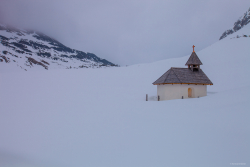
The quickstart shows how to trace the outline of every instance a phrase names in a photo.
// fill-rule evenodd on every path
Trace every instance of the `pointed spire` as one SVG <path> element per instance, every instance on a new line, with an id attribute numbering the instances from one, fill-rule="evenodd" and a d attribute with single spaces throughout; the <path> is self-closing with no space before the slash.
<path id="1" fill-rule="evenodd" d="M 197 53 L 193 52 L 192 53 L 185 65 L 202 65 L 202 63 L 199 58 L 196 54 Z"/>
<path id="2" fill-rule="evenodd" d="M 185 65 L 202 65 L 202 63 L 197 55 L 194 50 L 194 46 L 195 48 L 194 44 L 192 47 L 193 47 L 193 51 L 191 55 Z"/>

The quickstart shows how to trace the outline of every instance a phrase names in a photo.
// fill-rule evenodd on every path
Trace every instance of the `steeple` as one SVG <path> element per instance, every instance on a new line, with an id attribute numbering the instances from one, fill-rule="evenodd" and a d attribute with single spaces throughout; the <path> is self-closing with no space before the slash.
<path id="1" fill-rule="evenodd" d="M 194 49 L 195 46 L 193 44 L 192 48 L 193 46 L 193 51 L 191 55 L 185 65 L 187 65 L 189 69 L 191 69 L 193 71 L 200 71 L 200 65 L 202 65 L 202 63 L 195 52 Z"/>

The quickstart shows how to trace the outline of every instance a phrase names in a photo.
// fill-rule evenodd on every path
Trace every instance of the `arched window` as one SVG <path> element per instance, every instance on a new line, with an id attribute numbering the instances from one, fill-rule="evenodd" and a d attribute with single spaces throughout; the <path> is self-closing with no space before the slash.
<path id="1" fill-rule="evenodd" d="M 192 89 L 190 88 L 188 88 L 188 97 L 191 98 L 192 96 Z"/>

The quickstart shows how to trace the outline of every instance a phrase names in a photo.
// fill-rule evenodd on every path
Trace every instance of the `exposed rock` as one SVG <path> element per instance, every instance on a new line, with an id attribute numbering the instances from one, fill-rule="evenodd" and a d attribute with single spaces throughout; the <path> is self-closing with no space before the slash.
<path id="1" fill-rule="evenodd" d="M 244 15 L 235 22 L 233 28 L 225 31 L 221 36 L 219 39 L 220 40 L 228 36 L 228 35 L 232 34 L 237 31 L 239 30 L 250 22 L 250 7 L 249 10 L 245 13 L 244 14 Z"/>
<path id="2" fill-rule="evenodd" d="M 0 53 L 3 53 L 4 57 L 1 57 L 0 62 L 7 62 L 16 63 L 19 68 L 25 65 L 30 67 L 28 70 L 32 69 L 34 64 L 43 66 L 45 69 L 54 68 L 63 68 L 67 69 L 76 68 L 101 68 L 105 67 L 118 66 L 104 59 L 99 58 L 95 54 L 72 49 L 66 46 L 54 39 L 40 32 L 29 30 L 23 30 L 16 28 L 7 26 L 0 24 L 0 39 L 2 47 L 1 48 Z M 6 33 L 10 33 L 7 36 Z M 22 62 L 21 59 L 25 59 Z"/>

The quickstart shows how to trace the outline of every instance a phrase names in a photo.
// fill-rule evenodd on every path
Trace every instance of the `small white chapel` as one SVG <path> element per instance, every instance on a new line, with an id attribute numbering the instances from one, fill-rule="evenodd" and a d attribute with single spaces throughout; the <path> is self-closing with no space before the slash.
<path id="1" fill-rule="evenodd" d="M 193 51 L 191 55 L 185 65 L 189 67 L 187 68 L 178 68 L 172 67 L 153 83 L 153 85 L 157 85 L 157 92 L 158 100 L 162 101 L 165 100 L 177 99 L 196 98 L 202 97 L 207 95 L 207 85 L 213 85 L 213 84 L 203 71 L 200 69 L 200 65 L 202 65 L 202 63 L 197 55 L 194 50 L 194 44 L 193 46 Z"/>

